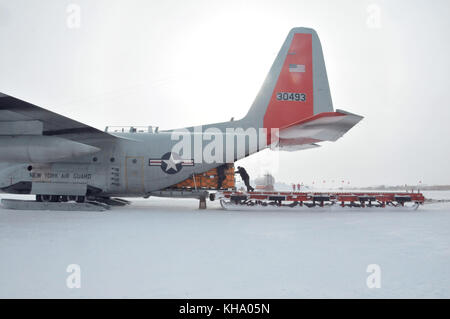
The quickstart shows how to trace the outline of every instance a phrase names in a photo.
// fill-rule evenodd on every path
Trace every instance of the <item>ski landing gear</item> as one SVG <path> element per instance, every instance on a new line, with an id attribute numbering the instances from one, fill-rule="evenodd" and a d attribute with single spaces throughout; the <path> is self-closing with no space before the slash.
<path id="1" fill-rule="evenodd" d="M 52 203 L 61 202 L 70 202 L 83 203 L 87 200 L 85 196 L 77 196 L 57 195 L 36 195 L 36 202 L 54 202 Z"/>
<path id="2" fill-rule="evenodd" d="M 109 210 L 111 206 L 124 206 L 130 204 L 130 202 L 119 198 L 100 197 L 96 197 L 75 195 L 71 196 L 63 195 L 36 195 L 36 201 L 22 200 L 2 199 L 3 206 L 8 209 L 21 210 L 38 210 L 61 211 L 102 211 Z"/>

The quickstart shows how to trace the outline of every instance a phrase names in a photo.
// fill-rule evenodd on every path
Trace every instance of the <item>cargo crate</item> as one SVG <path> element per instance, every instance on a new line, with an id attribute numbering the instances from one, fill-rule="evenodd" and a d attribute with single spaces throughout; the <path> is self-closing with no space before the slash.
<path id="1" fill-rule="evenodd" d="M 217 169 L 215 168 L 201 174 L 197 174 L 175 185 L 171 186 L 171 188 L 181 189 L 185 188 L 192 189 L 205 189 L 218 190 L 218 176 Z M 235 189 L 234 164 L 226 164 L 227 166 L 224 171 L 225 179 L 223 180 L 221 189 Z"/>

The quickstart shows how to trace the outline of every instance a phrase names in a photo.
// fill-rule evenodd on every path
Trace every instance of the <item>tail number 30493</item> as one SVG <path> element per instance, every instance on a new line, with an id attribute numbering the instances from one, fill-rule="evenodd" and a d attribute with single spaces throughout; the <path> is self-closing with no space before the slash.
<path id="1" fill-rule="evenodd" d="M 278 92 L 277 95 L 277 100 L 282 101 L 292 101 L 305 102 L 306 100 L 306 94 L 302 93 L 298 93 L 282 92 Z"/>

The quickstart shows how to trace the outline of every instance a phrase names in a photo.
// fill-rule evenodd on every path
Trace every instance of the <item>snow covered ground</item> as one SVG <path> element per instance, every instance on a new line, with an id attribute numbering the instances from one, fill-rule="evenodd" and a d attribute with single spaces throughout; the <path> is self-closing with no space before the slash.
<path id="1" fill-rule="evenodd" d="M 217 202 L 208 202 L 209 210 L 199 212 L 197 200 L 151 198 L 147 200 L 136 199 L 133 205 L 104 212 L 36 212 L 0 210 L 0 297 L 62 298 L 125 297 L 164 298 L 324 298 L 338 297 L 384 298 L 450 298 L 450 204 L 433 204 L 413 212 L 378 211 L 326 212 L 223 212 Z M 70 289 L 66 286 L 67 268 L 72 263 L 81 267 L 81 288 Z M 381 270 L 381 288 L 369 289 L 365 282 L 369 275 L 366 271 L 369 264 L 378 264 Z M 427 198 L 450 198 L 450 192 L 426 192 Z M 14 196 L 1 195 L 6 199 Z"/>

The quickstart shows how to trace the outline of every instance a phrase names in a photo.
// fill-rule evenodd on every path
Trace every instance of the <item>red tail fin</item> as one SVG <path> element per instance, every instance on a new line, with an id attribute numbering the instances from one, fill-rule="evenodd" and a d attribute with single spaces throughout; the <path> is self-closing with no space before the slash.
<path id="1" fill-rule="evenodd" d="M 256 127 L 262 127 L 267 129 L 268 135 L 267 143 L 271 144 L 270 129 L 282 129 L 288 126 L 323 112 L 333 112 L 333 107 L 321 45 L 317 34 L 313 29 L 303 28 L 294 28 L 289 33 L 261 89 L 245 119 L 252 125 Z"/>
<path id="2" fill-rule="evenodd" d="M 300 120 L 305 119 L 314 115 L 313 69 L 312 44 L 312 34 L 302 33 L 295 33 L 293 38 L 274 89 L 264 117 L 264 127 L 268 129 L 275 128 L 281 129 L 291 124 Z"/>

